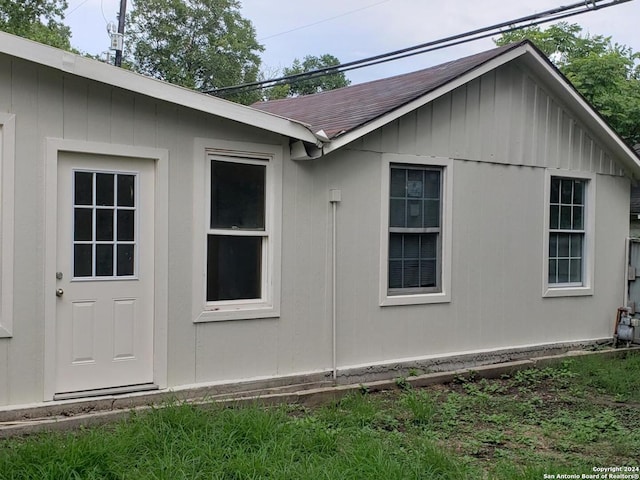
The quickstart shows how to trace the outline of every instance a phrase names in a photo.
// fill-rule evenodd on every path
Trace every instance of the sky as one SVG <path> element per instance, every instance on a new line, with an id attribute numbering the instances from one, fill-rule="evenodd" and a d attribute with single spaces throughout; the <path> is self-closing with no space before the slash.
<path id="1" fill-rule="evenodd" d="M 241 14 L 252 22 L 256 30 L 258 40 L 265 48 L 261 55 L 263 72 L 277 74 L 278 70 L 307 55 L 332 54 L 344 63 L 431 41 L 578 2 L 580 0 L 532 0 L 527 2 L 516 0 L 327 0 L 320 2 L 307 0 L 242 0 Z M 72 46 L 86 53 L 97 54 L 108 50 L 109 38 L 106 27 L 108 22 L 116 24 L 120 0 L 69 0 L 65 22 L 72 30 Z M 640 16 L 640 0 L 631 1 L 571 17 L 564 21 L 580 24 L 589 34 L 611 36 L 613 41 L 630 47 L 636 52 L 640 52 L 639 20 Z M 353 84 L 417 70 L 492 48 L 494 44 L 490 38 L 469 43 L 376 66 L 352 71 L 346 74 Z M 127 0 L 127 8 L 131 9 L 133 0 Z"/>

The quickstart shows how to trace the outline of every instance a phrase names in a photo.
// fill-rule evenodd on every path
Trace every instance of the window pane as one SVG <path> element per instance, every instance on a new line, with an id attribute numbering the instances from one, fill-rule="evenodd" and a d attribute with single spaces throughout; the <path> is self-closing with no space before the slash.
<path id="1" fill-rule="evenodd" d="M 440 204 L 439 200 L 424 200 L 424 227 L 440 227 Z"/>
<path id="2" fill-rule="evenodd" d="M 437 256 L 437 234 L 424 234 L 420 236 L 421 238 L 421 250 L 420 255 L 422 259 L 435 259 Z"/>
<path id="3" fill-rule="evenodd" d="M 419 287 L 419 260 L 406 260 L 404 263 L 404 269 L 403 288 L 414 288 Z"/>
<path id="4" fill-rule="evenodd" d="M 392 199 L 390 202 L 390 227 L 406 227 L 405 213 L 405 200 Z"/>
<path id="5" fill-rule="evenodd" d="M 582 281 L 582 263 L 581 259 L 570 259 L 570 277 L 569 281 L 578 283 Z"/>
<path id="6" fill-rule="evenodd" d="M 583 238 L 581 234 L 572 234 L 571 236 L 570 249 L 570 253 L 571 257 L 582 257 L 582 238 Z"/>
<path id="7" fill-rule="evenodd" d="M 413 234 L 407 234 L 403 235 L 404 239 L 404 259 L 415 259 L 419 258 L 419 250 L 420 252 L 419 243 L 420 240 L 419 235 Z"/>
<path id="8" fill-rule="evenodd" d="M 440 177 L 441 175 L 439 171 L 425 171 L 425 198 L 436 199 L 440 199 Z"/>
<path id="9" fill-rule="evenodd" d="M 406 169 L 391 168 L 391 174 L 390 197 L 406 197 Z"/>
<path id="10" fill-rule="evenodd" d="M 414 228 L 422 228 L 423 217 L 422 212 L 422 200 L 409 200 L 407 203 L 408 212 L 407 213 L 407 227 Z"/>
<path id="11" fill-rule="evenodd" d="M 563 179 L 561 182 L 561 204 L 571 204 L 573 196 L 573 180 L 567 179 Z"/>
<path id="12" fill-rule="evenodd" d="M 135 212 L 132 210 L 118 210 L 117 215 L 117 241 L 134 241 L 134 218 Z"/>
<path id="13" fill-rule="evenodd" d="M 558 266 L 557 283 L 567 283 L 569 280 L 569 259 L 560 259 L 556 262 L 558 262 Z"/>
<path id="14" fill-rule="evenodd" d="M 560 199 L 560 179 L 556 178 L 552 178 L 551 181 L 551 188 L 550 203 L 553 203 L 558 204 Z"/>
<path id="15" fill-rule="evenodd" d="M 584 207 L 580 206 L 574 206 L 573 209 L 573 229 L 582 230 L 583 228 L 583 211 Z"/>
<path id="16" fill-rule="evenodd" d="M 549 257 L 557 257 L 558 255 L 557 248 L 558 250 L 558 234 L 550 234 L 549 241 Z"/>
<path id="17" fill-rule="evenodd" d="M 96 205 L 110 206 L 114 205 L 114 175 L 112 174 L 96 173 Z"/>
<path id="18" fill-rule="evenodd" d="M 549 228 L 552 229 L 557 229 L 559 225 L 559 206 L 555 205 L 551 205 L 550 208 L 550 223 Z"/>
<path id="19" fill-rule="evenodd" d="M 266 166 L 217 161 L 213 160 L 211 164 L 211 228 L 265 229 L 265 188 Z"/>
<path id="20" fill-rule="evenodd" d="M 422 198 L 423 196 L 423 170 L 411 170 L 407 170 L 407 197 Z"/>
<path id="21" fill-rule="evenodd" d="M 571 217 L 572 207 L 568 206 L 561 206 L 560 215 L 560 229 L 571 229 Z"/>
<path id="22" fill-rule="evenodd" d="M 584 182 L 580 181 L 574 181 L 573 204 L 578 205 L 583 205 L 584 203 Z"/>
<path id="23" fill-rule="evenodd" d="M 262 237 L 245 237 L 208 235 L 207 267 L 207 301 L 214 301 L 244 299 L 257 299 L 261 297 L 261 291 Z"/>
<path id="24" fill-rule="evenodd" d="M 420 287 L 436 287 L 436 260 L 434 259 L 432 260 L 424 260 L 420 262 Z"/>
<path id="25" fill-rule="evenodd" d="M 561 258 L 564 257 L 569 257 L 569 240 L 570 234 L 558 234 L 558 252 L 557 256 Z"/>
<path id="26" fill-rule="evenodd" d="M 118 175 L 117 184 L 117 202 L 118 206 L 134 207 L 134 196 L 135 195 L 134 186 L 135 185 L 134 181 L 135 175 Z"/>
<path id="27" fill-rule="evenodd" d="M 74 208 L 74 241 L 91 241 L 93 228 L 92 209 L 90 208 Z"/>
<path id="28" fill-rule="evenodd" d="M 100 244 L 96 246 L 96 276 L 113 276 L 113 244 Z"/>
<path id="29" fill-rule="evenodd" d="M 93 205 L 93 174 L 88 172 L 74 172 L 74 200 L 76 205 Z"/>
<path id="30" fill-rule="evenodd" d="M 392 233 L 390 234 L 389 253 L 389 259 L 401 259 L 403 252 L 403 234 Z"/>
<path id="31" fill-rule="evenodd" d="M 96 209 L 96 239 L 99 241 L 113 241 L 114 237 L 113 224 L 113 219 L 114 211 L 111 209 Z"/>
<path id="32" fill-rule="evenodd" d="M 74 245 L 74 277 L 88 277 L 92 276 L 92 245 Z"/>
<path id="33" fill-rule="evenodd" d="M 403 264 L 402 260 L 393 260 L 389 262 L 389 288 L 402 288 L 402 264 Z"/>
<path id="34" fill-rule="evenodd" d="M 117 276 L 130 276 L 134 275 L 134 266 L 135 262 L 134 255 L 134 245 L 117 245 Z"/>
<path id="35" fill-rule="evenodd" d="M 557 260 L 555 259 L 549 259 L 548 274 L 548 283 L 553 284 L 557 283 Z"/>

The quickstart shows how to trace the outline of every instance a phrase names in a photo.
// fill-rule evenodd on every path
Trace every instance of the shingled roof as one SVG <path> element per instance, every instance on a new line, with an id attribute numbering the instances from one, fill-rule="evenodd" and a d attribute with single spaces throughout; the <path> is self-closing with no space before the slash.
<path id="1" fill-rule="evenodd" d="M 252 107 L 310 125 L 314 132 L 323 131 L 330 140 L 370 122 L 400 107 L 469 72 L 506 52 L 522 45 L 526 41 L 497 48 L 418 71 L 310 95 L 256 103 Z"/>

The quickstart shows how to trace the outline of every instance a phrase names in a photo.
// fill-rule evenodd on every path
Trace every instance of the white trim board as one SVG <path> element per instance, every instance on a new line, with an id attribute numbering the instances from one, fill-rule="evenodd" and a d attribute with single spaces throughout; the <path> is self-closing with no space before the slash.
<path id="1" fill-rule="evenodd" d="M 139 147 L 53 138 L 47 138 L 44 163 L 45 175 L 45 264 L 44 268 L 45 280 L 44 319 L 44 378 L 43 401 L 53 400 L 55 392 L 56 338 L 56 297 L 54 293 L 56 288 L 57 228 L 57 181 L 58 159 L 60 152 L 70 152 L 117 157 L 147 159 L 155 161 L 155 252 L 154 281 L 155 285 L 154 302 L 154 337 L 153 382 L 161 388 L 167 387 L 168 310 L 168 197 L 169 173 L 168 168 L 169 150 L 146 147 Z"/>

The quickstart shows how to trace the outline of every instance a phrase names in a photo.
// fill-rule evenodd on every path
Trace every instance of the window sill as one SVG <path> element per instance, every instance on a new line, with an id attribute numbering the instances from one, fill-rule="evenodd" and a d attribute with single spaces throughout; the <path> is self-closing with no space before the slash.
<path id="1" fill-rule="evenodd" d="M 254 305 L 244 305 L 213 307 L 204 310 L 194 319 L 193 323 L 201 323 L 236 320 L 246 320 L 268 318 L 276 318 L 280 316 L 279 310 L 270 305 Z"/>
<path id="2" fill-rule="evenodd" d="M 580 287 L 570 286 L 568 287 L 546 287 L 543 293 L 544 298 L 564 297 L 583 296 L 589 296 L 593 295 L 593 287 Z"/>
<path id="3" fill-rule="evenodd" d="M 381 299 L 380 306 L 384 307 L 388 306 L 409 305 L 445 303 L 450 303 L 451 301 L 450 294 L 441 292 L 439 293 L 419 294 L 415 294 L 386 296 Z"/>

